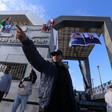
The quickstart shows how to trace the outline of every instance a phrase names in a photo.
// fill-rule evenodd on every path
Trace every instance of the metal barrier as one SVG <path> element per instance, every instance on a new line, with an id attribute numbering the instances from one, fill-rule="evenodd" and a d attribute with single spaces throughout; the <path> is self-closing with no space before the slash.
<path id="1" fill-rule="evenodd" d="M 79 112 L 106 112 L 106 106 L 107 104 L 102 102 L 98 102 L 88 101 L 79 101 L 78 104 Z"/>
<path id="2" fill-rule="evenodd" d="M 92 89 L 92 95 L 101 94 L 102 93 L 106 93 L 108 90 L 110 85 L 112 85 L 112 80 L 111 80 L 107 82 Z"/>

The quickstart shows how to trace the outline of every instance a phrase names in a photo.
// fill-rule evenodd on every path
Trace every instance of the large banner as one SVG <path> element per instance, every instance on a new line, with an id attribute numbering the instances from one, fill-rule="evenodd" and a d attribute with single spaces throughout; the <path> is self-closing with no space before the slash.
<path id="1" fill-rule="evenodd" d="M 71 47 L 73 45 L 78 45 L 85 46 L 90 45 L 101 44 L 101 43 L 97 34 L 95 33 L 83 33 L 75 32 L 77 33 L 72 33 L 71 35 L 71 39 L 69 43 L 69 47 Z"/>

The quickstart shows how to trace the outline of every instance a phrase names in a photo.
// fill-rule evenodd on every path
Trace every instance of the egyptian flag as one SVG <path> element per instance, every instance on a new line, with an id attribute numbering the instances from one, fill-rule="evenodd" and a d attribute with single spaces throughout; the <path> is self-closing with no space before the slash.
<path id="1" fill-rule="evenodd" d="M 10 17 L 8 18 L 7 18 L 1 21 L 0 26 L 1 28 L 1 26 L 5 26 L 7 21 L 10 21 L 11 19 L 11 17 Z"/>

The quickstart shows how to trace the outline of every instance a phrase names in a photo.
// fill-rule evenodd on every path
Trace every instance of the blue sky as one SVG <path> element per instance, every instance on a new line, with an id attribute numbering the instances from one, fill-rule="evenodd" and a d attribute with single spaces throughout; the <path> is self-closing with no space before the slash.
<path id="1" fill-rule="evenodd" d="M 36 14 L 47 22 L 47 21 L 57 17 L 61 15 L 72 15 L 77 16 L 75 15 L 86 16 L 100 16 L 111 17 L 112 19 L 112 1 L 110 0 L 0 0 L 0 10 L 30 10 L 36 13 Z M 96 45 L 92 51 L 89 57 L 90 62 L 90 66 L 91 76 L 94 81 L 94 86 L 98 86 L 100 83 L 100 81 L 97 67 L 99 64 L 100 68 L 100 71 L 102 79 L 103 84 L 104 83 L 110 80 L 112 80 L 112 69 L 111 69 L 109 60 L 102 35 L 101 34 L 100 39 L 103 45 Z M 71 74 L 74 87 L 75 88 L 79 90 L 83 90 L 83 84 L 82 77 L 81 73 L 79 69 L 78 62 L 76 61 L 69 61 L 70 71 Z"/>

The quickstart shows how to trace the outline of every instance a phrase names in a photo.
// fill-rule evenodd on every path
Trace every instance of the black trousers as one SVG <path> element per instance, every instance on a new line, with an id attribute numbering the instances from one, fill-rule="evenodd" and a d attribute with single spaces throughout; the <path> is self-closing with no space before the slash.
<path id="1" fill-rule="evenodd" d="M 0 91 L 0 103 L 4 95 L 4 92 Z"/>

